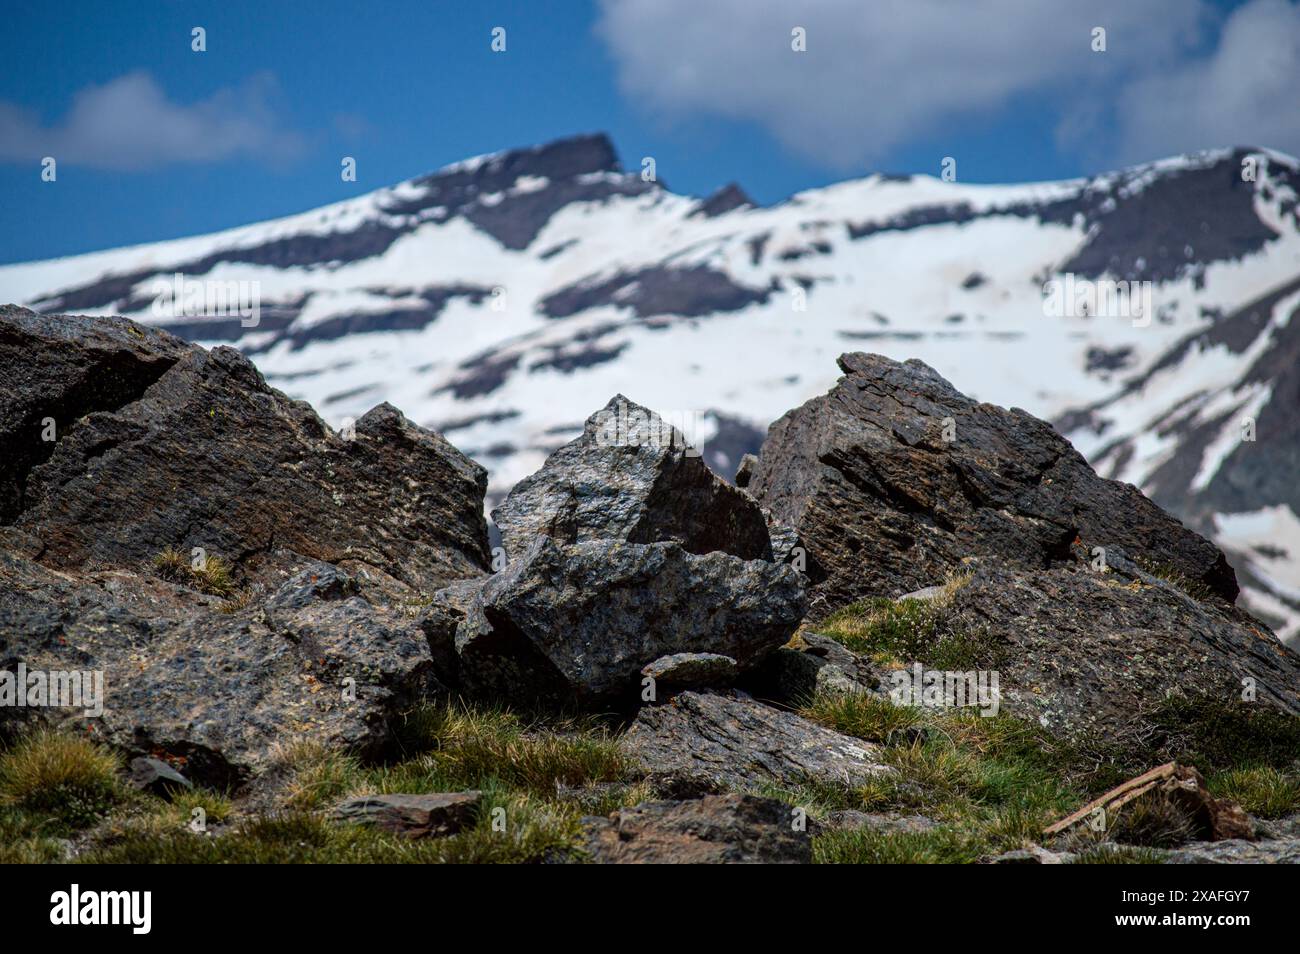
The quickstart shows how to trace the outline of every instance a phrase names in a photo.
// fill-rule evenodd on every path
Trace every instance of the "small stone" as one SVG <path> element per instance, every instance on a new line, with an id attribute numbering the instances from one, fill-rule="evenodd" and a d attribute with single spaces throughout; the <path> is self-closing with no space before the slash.
<path id="1" fill-rule="evenodd" d="M 371 825 L 413 838 L 438 837 L 455 834 L 473 823 L 481 798 L 479 790 L 453 793 L 371 795 L 348 800 L 336 806 L 331 815 L 337 821 Z"/>
<path id="2" fill-rule="evenodd" d="M 142 757 L 137 757 L 130 761 L 130 780 L 133 787 L 169 800 L 179 790 L 193 788 L 193 784 L 169 764 L 158 759 Z"/>

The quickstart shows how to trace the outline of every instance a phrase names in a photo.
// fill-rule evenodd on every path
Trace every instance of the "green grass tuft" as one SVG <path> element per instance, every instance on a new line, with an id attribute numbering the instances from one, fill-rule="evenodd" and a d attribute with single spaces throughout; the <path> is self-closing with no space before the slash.
<path id="1" fill-rule="evenodd" d="M 109 749 L 83 737 L 42 729 L 22 736 L 12 748 L 0 756 L 0 804 L 25 813 L 47 816 L 50 832 L 66 833 L 87 827 L 103 816 L 122 798 L 121 759 Z"/>

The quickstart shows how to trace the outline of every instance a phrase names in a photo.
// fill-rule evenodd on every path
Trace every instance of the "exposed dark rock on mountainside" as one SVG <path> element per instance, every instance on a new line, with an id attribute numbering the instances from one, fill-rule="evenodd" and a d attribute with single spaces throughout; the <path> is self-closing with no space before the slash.
<path id="1" fill-rule="evenodd" d="M 1047 424 L 1025 413 L 971 401 L 921 361 L 898 363 L 880 356 L 856 353 L 839 358 L 845 375 L 831 392 L 796 409 L 774 423 L 745 484 L 758 502 L 799 533 L 808 552 L 815 611 L 833 608 L 865 596 L 898 595 L 942 581 L 970 556 L 990 555 L 1024 568 L 1041 568 L 1066 557 L 1075 540 L 1104 548 L 1120 547 L 1132 557 L 1153 559 L 1202 584 L 1229 603 L 1238 595 L 1234 573 L 1219 550 L 1147 500 L 1135 487 L 1099 478 L 1077 452 Z"/>
<path id="2" fill-rule="evenodd" d="M 317 778 L 314 820 L 357 821 L 433 841 L 481 837 L 501 779 L 522 779 L 527 798 L 556 798 L 585 857 L 597 861 L 808 861 L 818 832 L 803 828 L 805 804 L 831 792 L 843 810 L 827 830 L 926 833 L 939 822 L 915 821 L 919 762 L 935 735 L 889 698 L 896 676 L 918 666 L 999 674 L 997 703 L 1047 749 L 1145 732 L 1152 707 L 1193 694 L 1279 719 L 1300 714 L 1300 659 L 1233 602 L 1236 582 L 1221 553 L 1128 486 L 1100 479 L 1050 426 L 1024 413 L 972 402 L 923 364 L 849 353 L 836 389 L 781 419 L 733 487 L 715 477 L 674 432 L 645 441 L 652 413 L 619 397 L 598 414 L 496 510 L 508 559 L 489 553 L 482 468 L 384 403 L 337 435 L 302 404 L 269 387 L 248 360 L 226 347 L 207 351 L 123 320 L 41 316 L 11 307 L 0 312 L 0 407 L 7 411 L 0 470 L 7 492 L 0 528 L 0 671 L 102 672 L 102 715 L 81 706 L 0 706 L 0 740 L 29 737 L 27 721 L 49 721 L 154 765 L 141 784 L 168 797 L 215 787 L 259 805 L 289 783 L 286 752 L 299 747 L 376 769 L 367 786 L 331 788 Z M 435 720 L 415 775 L 387 774 L 405 750 L 413 712 Z M 565 723 L 550 733 L 493 712 L 501 705 Z M 1247 856 L 1291 857 L 1287 834 Z M 568 854 L 539 841 L 529 860 L 559 860 Z M 873 819 L 867 798 L 896 800 L 878 826 Z M 818 623 L 801 629 L 812 590 Z M 834 629 L 847 613 L 857 630 Z"/>

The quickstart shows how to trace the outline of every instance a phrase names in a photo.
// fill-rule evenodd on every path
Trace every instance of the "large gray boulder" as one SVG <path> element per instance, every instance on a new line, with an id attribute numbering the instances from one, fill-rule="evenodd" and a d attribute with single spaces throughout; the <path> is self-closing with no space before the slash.
<path id="1" fill-rule="evenodd" d="M 521 554 L 542 534 L 563 543 L 617 539 L 631 543 L 675 542 L 691 553 L 725 552 L 745 559 L 772 559 L 764 515 L 751 499 L 713 474 L 683 434 L 655 413 L 619 395 L 586 421 L 582 435 L 554 452 L 539 471 L 518 483 L 492 515 L 511 559 Z"/>
<path id="2" fill-rule="evenodd" d="M 331 432 L 308 405 L 273 390 L 242 354 L 224 346 L 208 351 L 120 319 L 38 315 L 23 308 L 0 309 L 0 409 L 4 409 L 4 463 L 0 465 L 5 521 L 41 540 L 41 563 L 69 570 L 85 566 L 140 567 L 168 547 L 187 554 L 196 546 L 240 569 L 279 547 L 322 561 L 370 566 L 413 587 L 431 588 L 488 571 L 489 553 L 483 505 L 487 473 L 440 436 L 411 424 L 391 405 L 376 406 L 343 435 Z M 46 440 L 45 420 L 52 419 L 54 440 Z"/>
<path id="3" fill-rule="evenodd" d="M 235 790 L 273 765 L 280 744 L 306 740 L 354 752 L 366 758 L 380 757 L 392 749 L 402 713 L 421 700 L 444 695 L 424 634 L 405 611 L 370 604 L 358 594 L 358 583 L 331 566 L 295 557 L 302 569 L 263 600 L 226 613 L 216 600 L 172 583 L 120 570 L 72 576 L 0 549 L 0 670 L 67 671 L 102 674 L 102 714 L 87 715 L 85 707 L 0 708 L 0 721 L 36 718 L 73 727 L 135 756 L 163 756 L 184 765 L 187 778 L 202 784 Z M 286 564 L 295 558 L 282 551 L 278 556 Z"/>
<path id="4" fill-rule="evenodd" d="M 226 347 L 209 351 L 122 319 L 40 315 L 22 308 L 0 307 L 0 668 L 102 674 L 102 713 L 87 715 L 85 706 L 0 706 L 0 735 L 31 719 L 71 724 L 138 757 L 164 757 L 197 783 L 236 788 L 271 765 L 281 742 L 306 739 L 376 757 L 389 750 L 402 710 L 447 688 L 413 608 L 438 587 L 486 575 L 490 555 L 483 509 L 486 473 L 437 434 L 418 428 L 387 404 L 375 408 L 344 433 L 333 433 L 308 406 L 271 389 L 244 356 Z"/>
<path id="5" fill-rule="evenodd" d="M 421 622 L 440 656 L 448 638 L 453 638 L 460 686 L 472 694 L 517 699 L 522 697 L 591 706 L 637 699 L 646 666 L 665 656 L 681 653 L 713 653 L 730 657 L 741 671 L 750 668 L 789 639 L 806 610 L 802 578 L 792 568 L 760 560 L 745 560 L 720 552 L 694 554 L 673 543 L 631 544 L 602 539 L 563 544 L 543 535 L 520 556 L 476 589 L 466 584 L 440 594 Z"/>
<path id="6" fill-rule="evenodd" d="M 921 361 L 897 362 L 875 354 L 850 353 L 838 359 L 845 375 L 831 391 L 786 414 L 772 425 L 757 460 L 745 467 L 746 490 L 780 522 L 796 529 L 806 550 L 815 616 L 868 596 L 895 596 L 944 581 L 970 556 L 993 556 L 1020 567 L 1037 568 L 1067 558 L 1076 540 L 1089 550 L 1116 548 L 1204 587 L 1209 595 L 1231 603 L 1238 592 L 1234 574 L 1221 551 L 1148 500 L 1133 486 L 1101 478 L 1053 427 L 1019 409 L 1008 410 L 969 399 Z"/>

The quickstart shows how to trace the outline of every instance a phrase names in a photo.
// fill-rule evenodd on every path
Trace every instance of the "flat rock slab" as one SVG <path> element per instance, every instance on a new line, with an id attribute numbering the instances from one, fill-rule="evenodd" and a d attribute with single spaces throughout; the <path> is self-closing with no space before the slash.
<path id="1" fill-rule="evenodd" d="M 797 784 L 808 781 L 860 785 L 890 769 L 880 763 L 876 746 L 825 728 L 791 712 L 775 709 L 744 695 L 683 692 L 664 705 L 642 708 L 624 738 L 624 746 L 653 773 L 704 779 L 737 788 L 770 783 Z"/>
<path id="2" fill-rule="evenodd" d="M 370 825 L 410 837 L 439 837 L 454 834 L 473 824 L 482 796 L 478 790 L 452 793 L 370 795 L 348 800 L 336 806 L 331 815 L 336 821 Z"/>
<path id="3" fill-rule="evenodd" d="M 623 864 L 686 863 L 809 863 L 811 859 L 811 840 L 808 832 L 797 830 L 791 807 L 777 800 L 742 794 L 725 794 L 684 801 L 649 802 L 615 812 L 607 818 L 583 820 L 588 833 L 587 850 L 590 860 L 596 863 Z"/>

